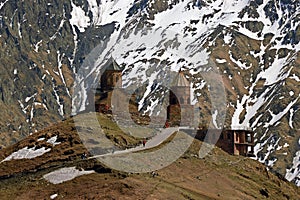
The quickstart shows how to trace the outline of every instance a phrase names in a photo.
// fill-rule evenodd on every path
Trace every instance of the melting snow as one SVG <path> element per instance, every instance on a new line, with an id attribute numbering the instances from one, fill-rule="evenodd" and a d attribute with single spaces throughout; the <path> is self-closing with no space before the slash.
<path id="1" fill-rule="evenodd" d="M 37 95 L 37 93 L 33 94 L 32 96 L 28 97 L 25 98 L 25 102 L 27 103 L 29 101 Z"/>
<path id="2" fill-rule="evenodd" d="M 54 146 L 59 144 L 62 142 L 56 142 L 58 138 L 57 134 L 56 136 L 54 136 L 47 140 L 47 143 L 49 143 L 53 145 Z"/>
<path id="3" fill-rule="evenodd" d="M 36 42 L 38 43 L 34 45 L 34 51 L 37 52 L 38 52 L 40 44 L 42 43 L 42 40 L 38 41 L 40 42 Z"/>
<path id="4" fill-rule="evenodd" d="M 225 36 L 224 34 L 224 43 L 226 44 L 230 44 L 231 40 L 231 36 L 232 37 L 230 34 L 226 34 Z"/>
<path id="5" fill-rule="evenodd" d="M 278 138 L 277 141 L 274 137 L 274 135 L 270 135 L 270 137 L 265 140 L 265 141 L 261 143 L 257 143 L 254 147 L 254 152 L 255 158 L 253 159 L 257 160 L 262 163 L 268 162 L 267 158 L 268 160 L 269 155 L 277 149 L 278 149 L 279 143 L 279 142 L 281 139 L 282 138 Z M 267 152 L 264 157 L 265 158 L 258 157 L 258 153 L 267 145 Z M 276 161 L 273 162 L 273 163 L 274 164 Z M 261 139 L 262 141 L 262 138 Z"/>
<path id="6" fill-rule="evenodd" d="M 216 62 L 220 64 L 226 63 L 228 61 L 225 59 L 216 59 Z"/>
<path id="7" fill-rule="evenodd" d="M 289 147 L 289 144 L 287 143 L 285 143 L 283 147 L 285 148 Z"/>
<path id="8" fill-rule="evenodd" d="M 226 12 L 231 13 L 237 13 L 239 12 L 248 4 L 249 0 L 223 0 L 223 7 Z"/>
<path id="9" fill-rule="evenodd" d="M 290 181 L 294 180 L 296 185 L 299 187 L 300 187 L 300 151 L 298 151 L 295 156 L 293 160 L 293 164 L 291 168 L 286 170 L 286 173 L 285 178 L 289 181 Z M 300 146 L 300 140 L 299 138 L 298 143 Z"/>
<path id="10" fill-rule="evenodd" d="M 69 96 L 71 97 L 69 90 L 66 83 L 65 78 L 63 74 L 62 65 L 62 60 L 64 56 L 64 54 L 61 55 L 59 51 L 57 51 L 57 58 L 58 64 L 57 68 L 58 66 L 59 76 L 60 76 L 63 83 L 65 85 L 66 91 L 68 95 Z"/>
<path id="11" fill-rule="evenodd" d="M 79 176 L 93 173 L 95 172 L 94 170 L 86 171 L 81 171 L 77 169 L 75 168 L 77 167 L 69 167 L 65 168 L 62 168 L 47 174 L 42 177 L 51 183 L 54 184 L 59 184 L 63 182 L 69 181 Z"/>
<path id="12" fill-rule="evenodd" d="M 300 78 L 295 74 L 293 74 L 292 77 L 289 78 L 296 80 L 298 82 L 300 82 Z"/>
<path id="13" fill-rule="evenodd" d="M 9 161 L 9 160 L 26 159 L 30 159 L 38 157 L 50 151 L 52 149 L 50 148 L 47 149 L 44 147 L 38 149 L 34 149 L 37 147 L 34 147 L 30 148 L 26 147 L 22 149 L 21 149 L 16 152 L 12 153 L 11 155 L 7 157 L 3 160 L 1 162 Z"/>
<path id="14" fill-rule="evenodd" d="M 278 151 L 282 149 L 282 146 L 278 145 L 278 148 L 277 146 L 276 151 Z"/>
<path id="15" fill-rule="evenodd" d="M 234 63 L 239 67 L 242 69 L 246 70 L 247 69 L 251 68 L 252 65 L 248 66 L 247 67 L 246 63 L 244 63 L 240 60 L 235 60 L 233 57 L 231 52 L 229 52 L 230 58 L 230 60 Z"/>
<path id="16" fill-rule="evenodd" d="M 18 21 L 17 25 L 18 23 L 18 33 L 20 38 L 22 38 L 21 25 Z"/>
<path id="17" fill-rule="evenodd" d="M 272 126 L 277 122 L 285 115 L 286 115 L 286 114 L 297 101 L 298 101 L 299 97 L 294 100 L 295 101 L 290 102 L 290 104 L 281 112 L 277 114 L 274 114 L 270 111 L 269 111 L 272 117 L 272 119 L 268 122 L 265 124 L 265 128 L 266 127 Z"/>
<path id="18" fill-rule="evenodd" d="M 61 116 L 64 117 L 64 104 L 60 102 L 60 98 L 58 92 L 57 88 L 56 90 L 57 87 L 54 82 L 53 80 L 52 85 L 53 90 L 56 100 L 56 101 L 59 106 L 58 111 Z"/>
<path id="19" fill-rule="evenodd" d="M 74 26 L 75 25 L 76 25 L 80 32 L 84 32 L 86 27 L 88 27 L 90 24 L 90 19 L 87 15 L 86 17 L 84 10 L 81 7 L 77 6 L 71 1 L 72 10 L 71 15 L 70 24 Z"/>
<path id="20" fill-rule="evenodd" d="M 1 2 L 0 5 L 0 11 L 2 8 L 9 0 L 4 1 L 6 2 Z"/>
<path id="21" fill-rule="evenodd" d="M 37 142 L 38 141 L 42 141 L 46 139 L 44 138 L 38 138 Z"/>
<path id="22" fill-rule="evenodd" d="M 50 199 L 55 199 L 58 195 L 59 194 L 54 194 L 50 196 Z"/>
<path id="23" fill-rule="evenodd" d="M 101 16 L 102 12 L 101 14 L 101 7 L 98 6 L 97 1 L 98 0 L 87 0 L 89 5 L 89 10 L 92 12 L 93 16 L 93 25 L 97 25 L 100 24 Z"/>
<path id="24" fill-rule="evenodd" d="M 278 159 L 276 158 L 272 160 L 268 160 L 267 165 L 269 167 L 273 167 L 275 163 Z"/>
<path id="25" fill-rule="evenodd" d="M 290 110 L 289 124 L 289 125 L 292 129 L 293 127 L 294 129 L 293 124 L 294 110 L 292 107 Z"/>
<path id="26" fill-rule="evenodd" d="M 274 60 L 274 61 L 271 66 L 262 73 L 261 72 L 261 77 L 266 79 L 266 81 L 265 85 L 270 85 L 275 83 L 281 80 L 286 78 L 287 77 L 283 75 L 283 69 L 287 63 L 287 62 L 286 58 L 278 58 L 278 54 L 277 56 Z"/>
<path id="27" fill-rule="evenodd" d="M 43 155 L 51 150 L 51 148 L 47 148 L 47 149 L 44 147 L 37 149 L 35 148 L 37 147 L 27 148 L 29 147 L 24 147 L 24 148 L 17 151 L 13 153 L 0 162 L 0 163 L 11 160 L 24 159 L 30 159 L 38 157 Z M 53 136 L 47 140 L 47 143 L 49 143 L 53 145 L 54 146 L 59 144 L 62 142 L 56 142 L 58 137 L 57 136 Z M 46 139 L 43 136 L 42 138 L 38 138 L 37 141 L 42 141 Z"/>

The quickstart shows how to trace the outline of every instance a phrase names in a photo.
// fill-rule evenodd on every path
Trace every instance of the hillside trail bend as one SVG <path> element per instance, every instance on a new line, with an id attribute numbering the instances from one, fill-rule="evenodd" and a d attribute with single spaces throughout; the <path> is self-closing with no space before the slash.
<path id="1" fill-rule="evenodd" d="M 161 129 L 161 132 L 153 137 L 145 143 L 145 145 L 142 144 L 136 147 L 128 149 L 116 151 L 104 154 L 99 155 L 95 155 L 91 157 L 87 158 L 90 159 L 102 157 L 114 155 L 118 155 L 123 154 L 135 152 L 150 149 L 158 146 L 162 143 L 174 133 L 178 131 L 179 131 L 180 128 L 178 127 L 173 127 L 169 128 Z"/>

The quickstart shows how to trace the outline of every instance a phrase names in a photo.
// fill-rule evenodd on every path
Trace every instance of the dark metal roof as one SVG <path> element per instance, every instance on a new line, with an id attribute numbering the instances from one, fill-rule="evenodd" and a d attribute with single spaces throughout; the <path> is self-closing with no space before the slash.
<path id="1" fill-rule="evenodd" d="M 122 71 L 122 68 L 116 63 L 115 59 L 114 59 L 111 57 L 108 63 L 109 63 L 109 65 L 106 69 L 106 70 L 117 71 Z"/>

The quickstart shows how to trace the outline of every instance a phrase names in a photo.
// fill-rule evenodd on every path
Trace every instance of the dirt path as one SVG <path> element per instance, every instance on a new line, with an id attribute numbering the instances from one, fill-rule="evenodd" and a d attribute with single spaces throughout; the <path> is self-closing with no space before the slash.
<path id="1" fill-rule="evenodd" d="M 96 155 L 91 157 L 89 157 L 89 159 L 102 157 L 110 155 L 117 155 L 126 153 L 139 151 L 149 149 L 157 146 L 164 142 L 167 138 L 171 136 L 174 132 L 179 131 L 179 128 L 177 127 L 174 127 L 170 128 L 162 129 L 161 132 L 146 142 L 145 146 L 142 145 L 142 144 L 136 147 L 124 150 L 112 152 L 110 153 L 100 155 Z"/>

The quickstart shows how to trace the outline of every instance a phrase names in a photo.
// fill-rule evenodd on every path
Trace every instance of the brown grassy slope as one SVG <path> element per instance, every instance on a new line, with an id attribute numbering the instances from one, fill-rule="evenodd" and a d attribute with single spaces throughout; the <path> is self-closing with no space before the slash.
<path id="1" fill-rule="evenodd" d="M 158 176 L 152 177 L 150 173 L 138 174 L 129 174 L 107 169 L 97 160 L 81 160 L 78 156 L 86 150 L 81 143 L 73 142 L 72 146 L 67 142 L 63 142 L 55 147 L 53 151 L 47 153 L 40 157 L 30 160 L 19 160 L 1 163 L 0 166 L 1 177 L 0 186 L 0 193 L 1 199 L 50 199 L 50 195 L 54 194 L 58 194 L 57 199 L 267 199 L 266 195 L 271 199 L 300 199 L 300 192 L 298 188 L 292 184 L 280 179 L 272 173 L 268 172 L 262 164 L 248 158 L 229 155 L 216 147 L 209 155 L 203 159 L 196 158 L 197 153 L 201 145 L 200 141 L 195 140 L 188 151 L 179 159 L 167 167 L 157 171 Z M 41 178 L 45 174 L 60 168 L 68 166 L 76 166 L 80 168 L 91 169 L 98 171 L 98 173 L 82 176 L 62 184 L 54 185 Z M 65 121 L 31 137 L 17 144 L 21 148 L 26 144 L 35 136 L 49 134 L 50 138 L 54 133 L 59 134 L 59 138 L 63 138 L 72 137 L 75 142 L 79 139 L 72 128 L 72 121 Z M 3 158 L 12 152 L 16 145 L 0 152 L 0 156 Z M 69 151 L 74 150 L 74 154 L 64 155 L 67 149 Z M 5 175 L 14 175 L 9 178 L 4 178 Z"/>
<path id="2" fill-rule="evenodd" d="M 4 180 L 1 185 L 0 193 L 3 199 L 47 199 L 53 194 L 58 194 L 58 199 L 267 199 L 261 193 L 261 191 L 266 191 L 270 199 L 299 199 L 300 195 L 299 189 L 287 182 L 281 180 L 277 177 L 265 170 L 264 166 L 254 161 L 240 157 L 236 157 L 230 156 L 219 150 L 217 150 L 206 159 L 201 159 L 186 155 L 168 167 L 158 171 L 158 176 L 153 177 L 149 174 L 127 174 L 115 172 L 107 173 L 97 173 L 79 177 L 71 181 L 56 185 L 52 185 L 39 177 L 45 172 L 39 172 L 34 175 L 27 175 Z M 200 144 L 195 141 L 195 145 Z"/>
<path id="3" fill-rule="evenodd" d="M 0 177 L 6 177 L 16 173 L 32 171 L 43 169 L 59 165 L 63 162 L 73 162 L 78 160 L 84 152 L 88 152 L 88 151 L 81 141 L 85 139 L 84 136 L 78 134 L 78 130 L 87 129 L 92 130 L 96 128 L 93 125 L 84 127 L 83 126 L 75 127 L 73 118 L 69 119 L 49 127 L 28 137 L 21 141 L 7 148 L 0 151 L 0 161 L 14 152 L 25 147 L 34 148 L 38 149 L 42 147 L 51 148 L 51 151 L 46 153 L 41 156 L 31 159 L 14 160 L 7 162 L 0 163 Z M 121 130 L 105 115 L 97 113 L 97 118 L 104 132 L 104 136 L 110 139 L 116 146 L 120 147 L 135 146 L 140 142 L 140 139 L 123 134 Z M 56 142 L 62 142 L 54 147 L 48 143 L 46 141 L 53 136 L 57 136 L 58 138 Z M 81 115 L 82 120 L 86 120 L 86 124 L 91 121 L 91 117 L 93 113 L 86 113 Z M 42 141 L 38 141 L 39 138 L 46 138 Z M 96 132 L 98 136 L 103 134 Z M 88 141 L 84 145 L 89 145 Z M 87 133 L 92 134 L 92 131 Z M 96 140 L 91 142 L 97 142 Z"/>

